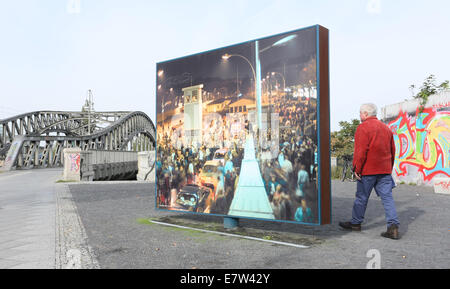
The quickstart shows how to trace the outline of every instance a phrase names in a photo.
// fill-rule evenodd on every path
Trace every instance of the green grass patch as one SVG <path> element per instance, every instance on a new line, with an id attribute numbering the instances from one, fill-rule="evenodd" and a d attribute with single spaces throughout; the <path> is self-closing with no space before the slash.
<path id="1" fill-rule="evenodd" d="M 205 233 L 203 232 L 198 231 L 186 228 L 182 228 L 167 226 L 159 226 L 163 229 L 169 231 L 175 231 L 182 232 L 186 235 L 192 237 L 196 237 L 205 235 Z M 151 220 L 163 222 L 161 219 L 157 218 L 140 218 L 136 220 L 138 224 L 147 225 L 159 225 L 151 222 L 153 221 Z"/>
<path id="2" fill-rule="evenodd" d="M 185 226 L 193 229 L 165 226 L 161 226 L 164 230 L 173 231 L 179 231 L 199 242 L 204 242 L 209 240 L 213 237 L 218 239 L 229 238 L 226 236 L 222 236 L 199 231 L 194 229 L 201 229 L 210 231 L 231 233 L 235 235 L 254 237 L 266 240 L 287 242 L 309 246 L 323 243 L 325 241 L 312 236 L 301 235 L 296 233 L 267 231 L 258 229 L 239 227 L 232 229 L 225 229 L 223 223 L 213 222 L 200 222 L 173 217 L 161 217 L 157 218 L 150 218 L 150 224 L 152 220 L 171 224 Z"/>
<path id="3" fill-rule="evenodd" d="M 138 224 L 149 225 L 153 225 L 153 223 L 151 223 L 149 219 L 144 218 L 140 218 L 136 220 Z"/>
<path id="4" fill-rule="evenodd" d="M 77 182 L 79 181 L 71 180 L 58 180 L 54 183 L 72 183 Z"/>

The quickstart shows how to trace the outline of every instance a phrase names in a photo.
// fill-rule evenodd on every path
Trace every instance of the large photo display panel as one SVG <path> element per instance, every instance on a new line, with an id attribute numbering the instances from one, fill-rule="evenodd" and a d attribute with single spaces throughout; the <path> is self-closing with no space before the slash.
<path id="1" fill-rule="evenodd" d="M 157 92 L 156 207 L 160 209 L 226 216 L 311 224 L 325 224 L 330 222 L 328 57 L 328 30 L 320 26 L 315 26 L 159 63 L 157 67 Z"/>

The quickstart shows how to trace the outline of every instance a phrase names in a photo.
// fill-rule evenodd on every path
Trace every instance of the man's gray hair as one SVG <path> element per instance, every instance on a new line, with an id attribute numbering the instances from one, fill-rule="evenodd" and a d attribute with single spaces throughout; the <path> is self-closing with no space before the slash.
<path id="1" fill-rule="evenodd" d="M 377 116 L 377 106 L 375 104 L 371 103 L 369 103 L 361 105 L 360 110 L 361 114 L 363 112 L 367 112 L 368 114 L 368 116 Z"/>

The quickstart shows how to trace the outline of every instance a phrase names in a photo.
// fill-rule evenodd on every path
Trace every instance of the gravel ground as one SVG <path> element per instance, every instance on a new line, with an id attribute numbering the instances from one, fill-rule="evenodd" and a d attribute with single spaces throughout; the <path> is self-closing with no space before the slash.
<path id="1" fill-rule="evenodd" d="M 351 182 L 332 181 L 333 196 L 332 201 L 333 224 L 319 227 L 240 219 L 241 230 L 268 236 L 274 235 L 287 240 L 296 240 L 310 246 L 306 249 L 297 248 L 182 229 L 171 228 L 150 223 L 147 219 L 168 217 L 171 221 L 183 224 L 221 225 L 223 219 L 219 217 L 174 213 L 155 209 L 154 184 L 130 182 L 115 182 L 95 184 L 68 184 L 76 209 L 86 233 L 88 247 L 100 268 L 177 268 L 184 269 L 199 268 L 206 269 L 215 268 L 219 269 L 290 268 L 365 268 L 372 256 L 367 257 L 368 251 L 374 248 L 380 252 L 381 268 L 450 268 L 450 196 L 435 194 L 432 188 L 402 185 L 393 190 L 400 222 L 401 240 L 396 241 L 380 237 L 380 233 L 385 230 L 384 211 L 380 200 L 374 192 L 370 199 L 362 232 L 349 232 L 341 230 L 337 224 L 340 220 L 350 220 L 356 184 Z"/>

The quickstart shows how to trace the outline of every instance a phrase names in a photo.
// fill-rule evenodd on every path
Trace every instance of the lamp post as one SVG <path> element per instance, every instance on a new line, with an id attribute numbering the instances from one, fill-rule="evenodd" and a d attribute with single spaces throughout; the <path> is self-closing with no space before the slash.
<path id="1" fill-rule="evenodd" d="M 250 66 L 252 70 L 253 76 L 256 83 L 256 74 L 255 70 L 253 66 L 249 60 L 249 59 L 241 55 L 237 54 L 224 54 L 222 57 L 223 60 L 227 60 L 232 57 L 239 57 L 245 60 Z"/>
<path id="2" fill-rule="evenodd" d="M 259 79 L 258 77 L 259 86 L 260 88 L 260 75 L 261 71 L 260 64 L 260 54 L 269 49 L 273 47 L 277 47 L 286 45 L 288 42 L 296 38 L 297 36 L 296 34 L 292 34 L 285 37 L 284 37 L 273 44 L 266 47 L 260 50 L 259 49 L 259 41 L 255 41 L 255 51 L 256 59 L 257 73 L 259 73 Z M 261 107 L 259 107 L 258 109 L 260 113 L 261 111 Z M 259 96 L 261 96 L 261 94 L 259 91 Z"/>
<path id="3" fill-rule="evenodd" d="M 260 96 L 261 90 L 261 85 L 259 80 L 258 82 L 258 77 L 257 72 L 258 70 L 255 71 L 255 69 L 249 59 L 239 54 L 226 54 L 222 56 L 222 59 L 227 60 L 232 57 L 239 57 L 243 59 L 249 64 L 253 74 L 253 76 L 255 83 L 255 96 L 256 100 L 257 116 L 257 128 L 260 128 L 260 120 L 261 122 L 260 116 L 261 114 L 259 109 L 261 106 L 261 102 L 260 104 L 261 98 L 261 94 Z"/>
<path id="4" fill-rule="evenodd" d="M 262 127 L 262 116 L 261 118 L 262 113 L 261 92 L 261 69 L 260 56 L 259 45 L 259 41 L 255 41 L 255 53 L 256 73 L 256 95 L 257 115 L 257 130 L 261 131 Z M 258 147 L 259 145 L 259 140 L 258 142 Z M 259 134 L 258 132 L 258 136 L 259 138 Z"/>
<path id="5" fill-rule="evenodd" d="M 222 59 L 226 60 L 233 56 L 240 57 L 247 61 L 251 68 L 254 76 L 255 82 L 256 109 L 257 115 L 257 129 L 261 129 L 262 125 L 261 118 L 262 111 L 261 98 L 261 71 L 260 54 L 265 51 L 273 47 L 282 46 L 286 45 L 286 43 L 296 38 L 298 36 L 295 34 L 291 34 L 279 40 L 273 44 L 266 47 L 260 50 L 259 47 L 259 42 L 257 39 L 255 42 L 255 62 L 256 70 L 253 66 L 249 60 L 245 57 L 241 55 L 237 54 L 226 54 L 222 56 Z"/>
<path id="6" fill-rule="evenodd" d="M 260 84 L 258 87 L 258 79 L 257 72 L 252 64 L 248 58 L 239 54 L 224 54 L 222 57 L 223 60 L 227 60 L 232 57 L 239 57 L 243 59 L 249 64 L 252 71 L 253 76 L 255 83 L 255 92 L 256 104 L 256 108 L 260 107 Z M 260 125 L 260 112 L 259 114 L 257 110 L 257 126 L 259 129 Z M 258 95 L 258 91 L 259 93 L 259 98 Z"/>
<path id="7" fill-rule="evenodd" d="M 261 123 L 261 73 L 260 54 L 269 49 L 273 47 L 277 47 L 286 45 L 288 42 L 296 38 L 297 36 L 296 34 L 292 34 L 285 37 L 284 37 L 273 44 L 266 47 L 260 50 L 259 47 L 259 40 L 255 41 L 255 57 L 257 78 L 257 83 L 256 85 L 259 91 L 257 93 L 257 103 L 258 123 L 258 127 L 260 128 L 262 124 Z"/>
<path id="8" fill-rule="evenodd" d="M 278 75 L 280 75 L 283 81 L 283 91 L 287 90 L 286 89 L 286 83 L 285 78 L 281 73 L 277 72 L 271 72 L 272 77 L 273 76 Z"/>
<path id="9" fill-rule="evenodd" d="M 162 134 L 163 144 L 164 142 L 164 131 L 165 133 L 164 126 L 164 94 L 162 91 L 162 100 L 161 107 L 162 125 Z M 162 78 L 164 74 L 164 72 L 163 70 L 159 70 L 157 74 L 158 76 L 158 78 Z M 158 91 L 161 91 L 162 89 L 162 84 L 157 85 Z"/>

